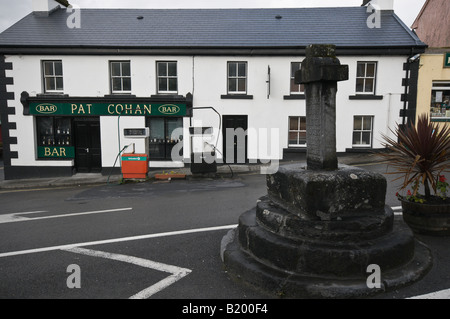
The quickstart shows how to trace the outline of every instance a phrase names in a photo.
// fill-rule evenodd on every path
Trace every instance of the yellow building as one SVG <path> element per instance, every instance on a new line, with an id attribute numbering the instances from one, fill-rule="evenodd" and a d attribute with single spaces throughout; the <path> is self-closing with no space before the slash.
<path id="1" fill-rule="evenodd" d="M 420 56 L 416 118 L 423 113 L 427 113 L 433 122 L 444 122 L 450 125 L 450 22 L 450 1 L 446 0 L 427 0 L 412 27 L 422 41 L 429 46 L 425 53 Z"/>

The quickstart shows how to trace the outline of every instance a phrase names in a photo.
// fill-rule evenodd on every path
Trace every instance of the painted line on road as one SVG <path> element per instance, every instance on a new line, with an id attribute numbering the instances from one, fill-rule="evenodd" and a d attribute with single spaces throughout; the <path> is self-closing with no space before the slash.
<path id="1" fill-rule="evenodd" d="M 18 216 L 20 215 L 33 214 L 47 212 L 47 211 L 28 212 L 24 213 L 20 213 L 8 214 L 0 215 L 0 224 L 5 223 L 17 222 L 32 221 L 46 219 L 58 218 L 78 216 L 96 214 L 115 212 L 126 211 L 132 210 L 132 208 L 120 208 L 118 209 L 114 209 L 94 211 L 74 213 L 71 213 L 55 215 L 37 217 L 27 218 L 29 217 Z"/>
<path id="2" fill-rule="evenodd" d="M 173 284 L 187 275 L 192 272 L 192 270 L 171 265 L 169 265 L 141 258 L 130 256 L 99 251 L 76 247 L 68 249 L 61 249 L 65 251 L 89 256 L 103 258 L 111 260 L 123 262 L 158 271 L 169 273 L 171 274 L 170 276 L 145 289 L 130 297 L 129 299 L 147 299 L 153 295 Z"/>
<path id="3" fill-rule="evenodd" d="M 202 228 L 187 230 L 176 231 L 159 233 L 119 238 L 104 240 L 95 241 L 80 243 L 61 245 L 41 248 L 31 249 L 12 252 L 0 253 L 0 258 L 7 257 L 29 254 L 45 252 L 68 249 L 79 247 L 117 243 L 122 242 L 139 240 L 156 238 L 165 237 L 188 234 L 221 230 L 225 230 L 235 228 L 239 225 L 235 225 L 219 226 L 216 227 Z"/>
<path id="4" fill-rule="evenodd" d="M 398 215 L 398 216 L 402 215 L 402 206 L 394 206 L 396 207 L 392 207 L 390 208 L 394 211 L 394 215 Z"/>
<path id="5" fill-rule="evenodd" d="M 408 298 L 406 299 L 450 299 L 450 289 L 445 289 L 447 290 L 442 290 L 437 292 L 433 292 L 428 294 L 421 295 Z"/>

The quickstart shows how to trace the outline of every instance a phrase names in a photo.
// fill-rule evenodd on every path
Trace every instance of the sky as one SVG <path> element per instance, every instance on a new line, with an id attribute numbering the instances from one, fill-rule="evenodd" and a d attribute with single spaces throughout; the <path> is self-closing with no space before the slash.
<path id="1" fill-rule="evenodd" d="M 69 0 L 70 4 L 75 4 L 82 8 L 153 8 L 157 9 L 166 8 L 272 8 L 331 7 L 360 6 L 363 0 L 257 0 L 156 0 Z M 0 33 L 9 27 L 32 11 L 32 0 L 0 0 Z M 394 0 L 394 10 L 397 14 L 407 26 L 411 26 L 426 0 Z"/>

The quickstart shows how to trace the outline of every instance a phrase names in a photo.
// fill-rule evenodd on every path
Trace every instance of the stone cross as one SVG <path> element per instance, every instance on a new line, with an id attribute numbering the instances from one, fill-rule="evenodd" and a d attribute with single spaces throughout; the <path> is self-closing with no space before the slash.
<path id="1" fill-rule="evenodd" d="M 297 71 L 295 75 L 295 83 L 305 85 L 306 107 L 307 135 L 306 139 L 307 143 L 307 169 L 314 170 L 336 170 L 338 166 L 336 151 L 336 104 L 337 82 L 348 80 L 348 65 L 341 65 L 335 54 L 335 45 L 311 45 L 306 48 L 306 58 L 302 61 L 301 70 Z"/>

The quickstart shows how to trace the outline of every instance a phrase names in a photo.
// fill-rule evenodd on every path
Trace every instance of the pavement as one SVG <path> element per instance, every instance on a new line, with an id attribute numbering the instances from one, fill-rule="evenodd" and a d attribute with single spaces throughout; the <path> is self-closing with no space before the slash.
<path id="1" fill-rule="evenodd" d="M 155 174 L 161 174 L 165 172 L 173 172 L 186 175 L 187 179 L 195 178 L 228 177 L 241 174 L 258 173 L 263 168 L 269 166 L 262 164 L 244 164 L 234 165 L 220 164 L 217 168 L 217 174 L 211 175 L 212 174 L 193 175 L 188 167 L 182 168 L 168 168 L 150 169 L 147 180 L 128 180 L 124 181 L 121 174 L 110 175 L 78 173 L 72 176 L 45 178 L 6 180 L 4 178 L 3 161 L 0 161 L 0 190 L 40 189 L 43 188 L 62 187 L 85 186 L 98 185 L 112 183 L 116 184 L 126 182 L 138 182 L 155 181 Z M 345 153 L 337 156 L 340 164 L 351 165 L 357 165 L 381 162 L 382 161 L 377 154 L 365 153 Z M 306 154 L 300 154 L 291 159 L 280 161 L 279 165 L 282 165 L 299 162 L 305 162 Z"/>

